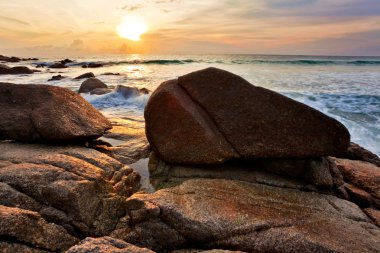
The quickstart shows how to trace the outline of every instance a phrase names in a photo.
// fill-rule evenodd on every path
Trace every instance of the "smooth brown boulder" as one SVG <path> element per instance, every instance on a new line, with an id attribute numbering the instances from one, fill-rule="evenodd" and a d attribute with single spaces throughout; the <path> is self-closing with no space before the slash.
<path id="1" fill-rule="evenodd" d="M 69 90 L 64 88 L 45 85 L 23 85 L 4 83 L 0 83 L 0 139 L 7 140 L 34 141 L 70 141 L 94 139 L 103 135 L 105 131 L 112 127 L 110 122 L 98 111 L 90 104 L 79 95 Z"/>
<path id="2" fill-rule="evenodd" d="M 87 78 L 95 77 L 95 75 L 91 72 L 87 72 L 89 73 L 85 73 L 74 78 L 75 79 L 77 80 Z"/>
<path id="3" fill-rule="evenodd" d="M 86 93 L 90 92 L 95 89 L 100 88 L 108 88 L 107 85 L 98 79 L 94 77 L 90 77 L 92 78 L 89 78 L 82 83 L 79 89 L 78 93 Z"/>
<path id="4" fill-rule="evenodd" d="M 0 75 L 3 74 L 31 74 L 35 72 L 29 68 L 24 66 L 20 66 L 12 67 L 12 68 L 3 64 L 0 64 Z"/>
<path id="5" fill-rule="evenodd" d="M 146 133 L 154 150 L 167 162 L 183 164 L 206 164 L 223 162 L 235 158 L 298 158 L 315 157 L 343 153 L 349 145 L 350 137 L 348 130 L 339 122 L 310 107 L 267 89 L 254 86 L 242 78 L 226 71 L 214 68 L 207 68 L 161 84 L 152 95 L 145 109 Z"/>
<path id="6" fill-rule="evenodd" d="M 129 211 L 124 223 L 117 226 L 111 236 L 121 239 L 141 247 L 146 247 L 157 251 L 182 249 L 189 245 L 205 249 L 213 249 L 238 250 L 249 252 L 330 252 L 379 252 L 380 246 L 380 228 L 374 225 L 358 206 L 350 202 L 328 195 L 257 184 L 252 184 L 238 181 L 198 179 L 187 181 L 179 186 L 158 191 L 152 194 L 146 194 L 136 193 L 129 198 L 126 205 Z"/>

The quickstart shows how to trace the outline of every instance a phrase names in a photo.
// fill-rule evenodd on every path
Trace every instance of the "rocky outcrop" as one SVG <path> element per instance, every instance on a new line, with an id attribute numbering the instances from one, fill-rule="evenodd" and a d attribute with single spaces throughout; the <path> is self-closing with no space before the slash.
<path id="1" fill-rule="evenodd" d="M 75 79 L 77 80 L 87 78 L 91 78 L 96 76 L 91 72 L 87 72 L 89 73 L 85 73 L 74 78 Z"/>
<path id="2" fill-rule="evenodd" d="M 17 62 L 21 61 L 21 59 L 17 57 L 11 56 L 13 57 L 9 57 L 1 55 L 0 56 L 0 61 L 7 62 Z"/>
<path id="3" fill-rule="evenodd" d="M 96 68 L 103 67 L 103 64 L 99 63 L 90 62 L 90 63 L 82 65 L 82 68 Z"/>
<path id="4" fill-rule="evenodd" d="M 139 89 L 135 87 L 131 87 L 123 85 L 117 85 L 115 88 L 115 92 L 116 92 L 122 95 L 122 96 L 126 98 L 140 96 L 138 95 L 145 94 L 145 90 Z"/>
<path id="5" fill-rule="evenodd" d="M 208 164 L 219 163 L 236 158 L 301 158 L 340 154 L 344 152 L 349 144 L 350 136 L 347 129 L 339 122 L 307 106 L 272 91 L 259 87 L 254 86 L 240 77 L 228 72 L 213 68 L 209 68 L 179 77 L 178 80 L 171 80 L 160 85 L 150 98 L 145 110 L 146 128 L 146 134 L 155 152 L 167 162 L 182 164 Z"/>
<path id="6" fill-rule="evenodd" d="M 87 253 L 91 252 L 102 253 L 155 253 L 147 248 L 141 248 L 117 239 L 110 237 L 102 237 L 100 238 L 87 238 L 82 241 L 77 245 L 69 249 L 66 253 Z"/>
<path id="7" fill-rule="evenodd" d="M 45 85 L 19 85 L 4 83 L 0 83 L 0 115 L 2 115 L 0 122 L 0 139 L 7 140 L 36 141 L 80 141 L 97 138 L 104 134 L 104 132 L 112 127 L 110 122 L 99 112 L 79 95 L 67 89 Z"/>
<path id="8" fill-rule="evenodd" d="M 216 249 L 239 250 L 250 252 L 377 252 L 380 248 L 380 228 L 372 224 L 370 220 L 355 204 L 335 197 L 316 193 L 249 183 L 239 181 L 198 179 L 187 181 L 177 187 L 160 190 L 152 194 L 145 194 L 137 193 L 127 200 L 128 216 L 118 224 L 111 236 L 122 239 L 142 247 L 147 247 L 157 251 L 183 248 L 187 245 L 204 249 Z"/>
<path id="9" fill-rule="evenodd" d="M 0 65 L 0 75 L 5 74 L 31 74 L 35 72 L 27 67 L 21 66 L 11 67 L 1 64 Z"/>
<path id="10" fill-rule="evenodd" d="M 86 93 L 90 92 L 95 89 L 100 88 L 107 88 L 107 85 L 103 83 L 103 82 L 96 78 L 92 77 L 93 78 L 89 78 L 82 83 L 79 89 L 78 93 Z"/>
<path id="11" fill-rule="evenodd" d="M 111 233 L 119 222 L 126 214 L 125 199 L 140 188 L 140 176 L 130 168 L 104 154 L 89 148 L 74 146 L 59 146 L 15 143 L 11 142 L 2 142 L 0 147 L 0 248 L 5 252 L 63 252 L 87 236 L 96 237 L 106 236 Z M 92 245 L 85 245 L 86 248 L 97 247 L 93 241 Z M 110 246 L 120 245 L 111 240 Z M 106 249 L 108 246 L 101 247 Z"/>

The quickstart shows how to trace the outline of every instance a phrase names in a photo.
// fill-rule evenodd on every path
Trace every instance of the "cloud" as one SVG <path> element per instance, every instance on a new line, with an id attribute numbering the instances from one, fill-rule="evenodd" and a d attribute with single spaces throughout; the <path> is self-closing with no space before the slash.
<path id="1" fill-rule="evenodd" d="M 27 26 L 31 25 L 29 23 L 22 20 L 8 17 L 4 16 L 0 16 L 0 21 L 10 22 L 18 25 L 23 25 Z"/>
<path id="2" fill-rule="evenodd" d="M 144 5 L 140 4 L 133 4 L 131 5 L 126 5 L 121 8 L 123 10 L 131 12 L 137 10 L 144 8 Z"/>

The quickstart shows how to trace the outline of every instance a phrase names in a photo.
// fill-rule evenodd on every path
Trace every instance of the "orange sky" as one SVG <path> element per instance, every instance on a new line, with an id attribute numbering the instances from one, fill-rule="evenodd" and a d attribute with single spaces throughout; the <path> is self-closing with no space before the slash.
<path id="1" fill-rule="evenodd" d="M 284 54 L 359 55 L 380 55 L 380 0 L 216 0 L 144 0 L 64 0 L 13 0 L 0 2 L 0 54 L 27 56 L 59 56 L 124 53 L 192 54 L 223 53 Z M 130 15 L 137 16 L 145 20 L 149 27 L 148 32 L 141 36 L 141 40 L 137 42 L 119 37 L 115 31 L 123 18 Z"/>

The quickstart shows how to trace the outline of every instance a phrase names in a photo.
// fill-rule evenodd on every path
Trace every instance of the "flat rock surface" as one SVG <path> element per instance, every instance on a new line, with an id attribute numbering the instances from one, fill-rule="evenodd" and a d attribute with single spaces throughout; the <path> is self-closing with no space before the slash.
<path id="1" fill-rule="evenodd" d="M 134 194 L 127 202 L 129 226 L 119 224 L 112 235 L 137 245 L 147 247 L 154 250 L 169 249 L 180 249 L 189 244 L 201 248 L 235 250 L 240 250 L 250 252 L 380 252 L 380 229 L 372 223 L 362 210 L 352 203 L 332 196 L 315 193 L 267 186 L 236 181 L 220 180 L 197 179 L 188 181 L 177 187 L 160 190 L 152 194 Z M 158 228 L 161 233 L 154 233 Z"/>
<path id="2" fill-rule="evenodd" d="M 98 111 L 90 104 L 79 95 L 65 88 L 57 87 L 46 85 L 24 85 L 4 83 L 0 83 L 0 139 L 7 140 L 32 141 L 70 141 L 94 139 L 103 135 L 105 131 L 112 127 L 110 122 Z"/>

